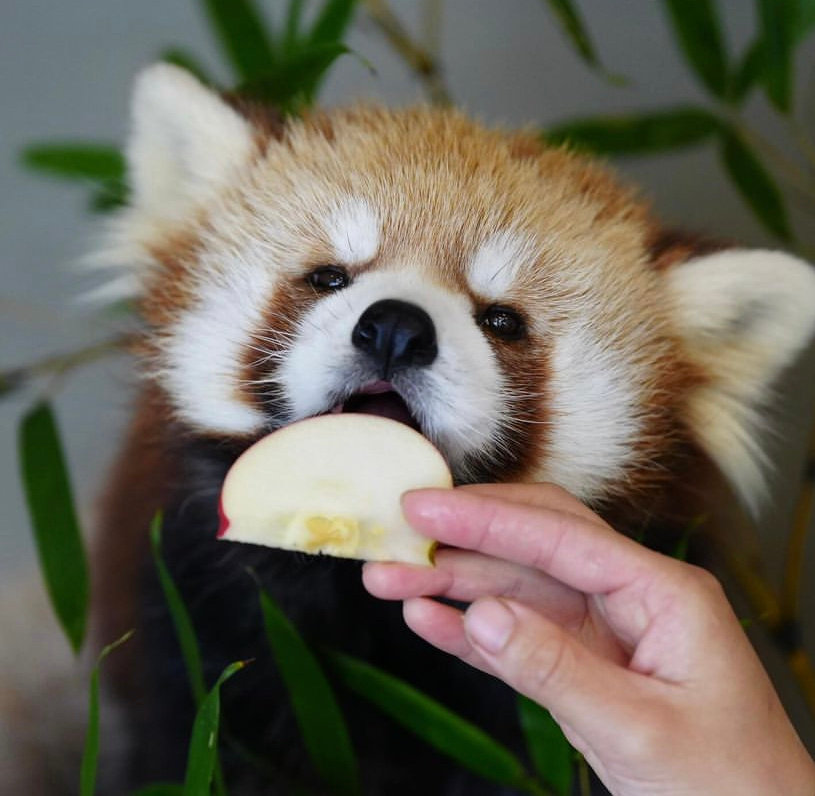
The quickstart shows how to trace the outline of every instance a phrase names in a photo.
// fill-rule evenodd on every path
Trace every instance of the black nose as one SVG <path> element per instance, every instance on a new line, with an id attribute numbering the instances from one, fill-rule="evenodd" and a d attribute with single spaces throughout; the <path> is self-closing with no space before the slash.
<path id="1" fill-rule="evenodd" d="M 396 371 L 411 366 L 426 366 L 433 362 L 437 354 L 436 334 L 432 319 L 421 307 L 396 299 L 385 299 L 374 303 L 362 313 L 352 333 L 352 344 L 368 355 L 380 369 L 382 378 L 387 379 Z"/>

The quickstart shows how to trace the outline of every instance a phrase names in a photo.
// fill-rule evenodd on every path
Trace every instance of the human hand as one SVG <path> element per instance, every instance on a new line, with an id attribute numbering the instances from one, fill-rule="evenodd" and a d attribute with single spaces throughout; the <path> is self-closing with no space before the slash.
<path id="1" fill-rule="evenodd" d="M 402 498 L 405 515 L 416 529 L 452 548 L 438 550 L 435 569 L 398 564 L 365 564 L 364 585 L 375 597 L 404 600 L 405 622 L 426 641 L 497 677 L 550 710 L 568 738 L 616 796 L 707 794 L 814 796 L 815 764 L 806 752 L 716 579 L 706 571 L 651 551 L 616 532 L 567 492 L 551 485 L 506 485 L 410 492 Z M 472 604 L 465 613 L 427 597 L 442 596 Z"/>

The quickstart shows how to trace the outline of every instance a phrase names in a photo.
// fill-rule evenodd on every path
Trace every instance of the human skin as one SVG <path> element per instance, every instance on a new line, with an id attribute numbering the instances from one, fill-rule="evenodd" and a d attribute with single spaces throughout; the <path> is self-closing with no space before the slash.
<path id="1" fill-rule="evenodd" d="M 616 796 L 731 794 L 742 796 L 815 796 L 815 764 L 802 744 L 717 580 L 704 570 L 649 550 L 615 531 L 567 492 L 554 486 L 505 484 L 410 492 L 403 496 L 403 510 L 412 527 L 442 543 L 433 568 L 397 564 L 367 563 L 362 574 L 366 588 L 378 598 L 403 600 L 407 626 L 428 642 L 501 679 L 547 709 L 608 788 Z M 471 604 L 465 613 L 429 598 L 439 596 Z"/>

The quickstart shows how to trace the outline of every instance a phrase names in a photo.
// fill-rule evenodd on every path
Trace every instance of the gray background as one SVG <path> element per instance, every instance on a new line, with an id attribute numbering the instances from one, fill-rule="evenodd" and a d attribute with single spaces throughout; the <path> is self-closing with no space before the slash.
<path id="1" fill-rule="evenodd" d="M 76 0 L 70 3 L 5 1 L 0 12 L 0 187 L 0 369 L 100 338 L 100 322 L 72 300 L 82 284 L 71 264 L 92 245 L 94 219 L 85 212 L 87 191 L 24 173 L 16 163 L 21 146 L 34 140 L 88 138 L 117 142 L 124 137 L 129 87 L 134 73 L 172 43 L 196 53 L 213 74 L 227 82 L 228 74 L 194 0 Z M 446 3 L 442 41 L 447 78 L 457 102 L 486 121 L 516 125 L 532 122 L 545 125 L 575 115 L 653 108 L 704 99 L 681 60 L 671 38 L 661 3 L 644 0 L 585 0 L 580 3 L 604 62 L 611 70 L 634 78 L 626 88 L 614 88 L 584 66 L 571 51 L 540 0 L 450 0 Z M 616 167 L 641 186 L 666 221 L 761 246 L 769 242 L 720 171 L 712 146 L 667 156 L 622 162 Z M 80 371 L 61 384 L 56 403 L 79 505 L 86 524 L 92 513 L 93 500 L 113 455 L 130 400 L 131 370 L 126 359 L 109 359 Z M 815 357 L 811 352 L 779 388 L 778 417 L 780 432 L 770 447 L 778 468 L 774 478 L 774 498 L 761 521 L 768 570 L 777 578 L 783 550 L 782 534 L 789 524 L 815 395 Z M 325 87 L 323 100 L 331 105 L 362 96 L 399 104 L 420 99 L 419 85 L 361 14 L 349 44 L 377 68 L 374 75 L 355 57 L 342 58 Z M 17 471 L 15 440 L 18 419 L 38 393 L 33 389 L 0 402 L 0 582 L 7 584 L 33 566 L 33 552 Z M 754 27 L 752 1 L 722 0 L 731 49 L 741 51 Z M 813 131 L 813 49 L 810 45 L 799 59 L 800 118 Z M 785 133 L 758 95 L 748 107 L 749 119 L 783 144 Z M 796 703 L 794 689 L 779 675 L 780 687 L 802 731 L 815 738 L 813 723 Z M 393 7 L 415 31 L 421 27 L 418 2 L 395 0 Z M 814 649 L 812 620 L 807 628 L 809 649 Z M 815 605 L 811 576 L 806 605 Z"/>

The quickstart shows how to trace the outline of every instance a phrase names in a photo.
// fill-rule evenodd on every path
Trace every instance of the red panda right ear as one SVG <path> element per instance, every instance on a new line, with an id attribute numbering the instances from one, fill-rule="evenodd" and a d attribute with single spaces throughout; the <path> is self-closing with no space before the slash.
<path id="1" fill-rule="evenodd" d="M 236 173 L 249 162 L 254 151 L 256 136 L 251 122 L 185 70 L 160 62 L 145 69 L 136 78 L 131 107 L 131 132 L 126 150 L 131 197 L 127 207 L 115 215 L 107 226 L 96 252 L 84 259 L 88 267 L 108 272 L 108 281 L 85 296 L 91 301 L 101 303 L 134 298 L 142 292 L 145 274 L 154 266 L 152 250 L 194 216 L 194 210 L 222 192 Z"/>
<path id="2" fill-rule="evenodd" d="M 127 156 L 132 197 L 131 208 L 143 221 L 160 223 L 183 219 L 192 207 L 206 200 L 225 184 L 233 173 L 248 161 L 252 153 L 254 138 L 250 123 L 212 91 L 183 69 L 160 62 L 143 70 L 136 79 L 131 106 L 132 129 L 127 148 Z"/>

